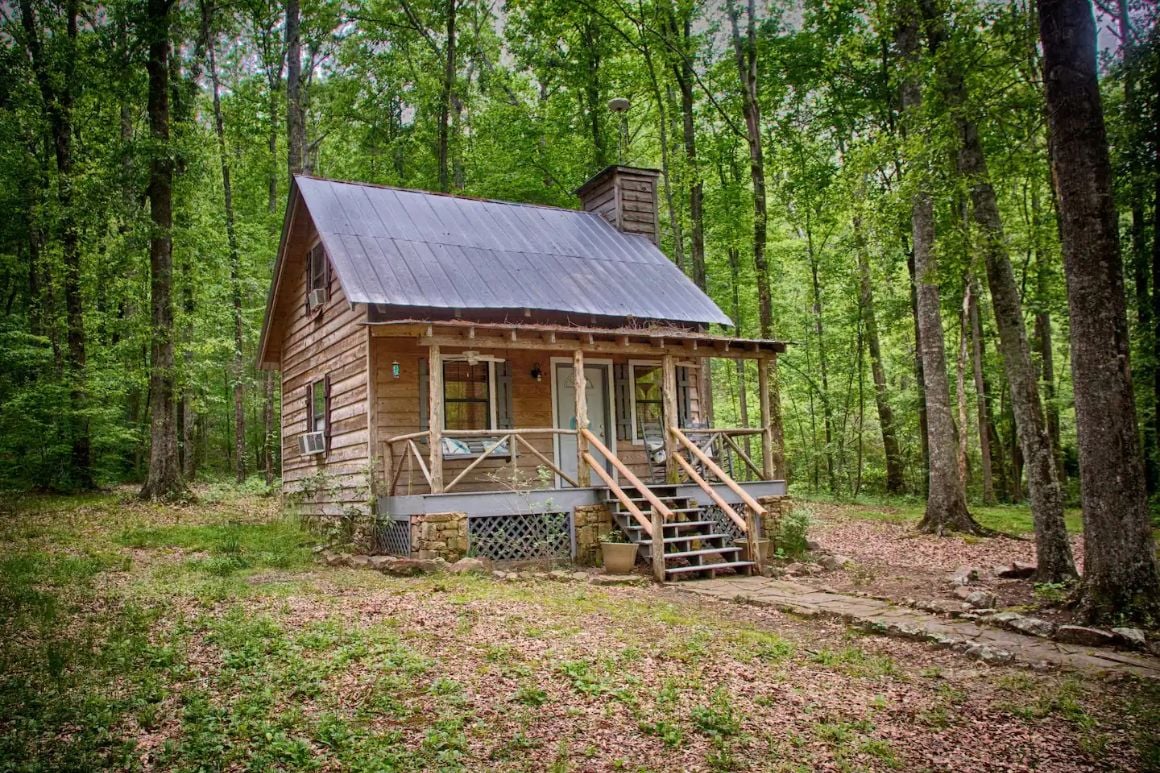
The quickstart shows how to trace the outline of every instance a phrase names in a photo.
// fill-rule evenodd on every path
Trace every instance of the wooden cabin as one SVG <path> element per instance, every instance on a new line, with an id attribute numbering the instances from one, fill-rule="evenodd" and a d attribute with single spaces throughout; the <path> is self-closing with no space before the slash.
<path id="1" fill-rule="evenodd" d="M 786 490 L 774 472 L 769 405 L 763 400 L 759 427 L 714 428 L 708 363 L 710 358 L 755 358 L 763 387 L 782 343 L 739 339 L 711 331 L 732 321 L 657 248 L 657 171 L 613 165 L 579 187 L 580 210 L 486 200 L 301 176 L 294 177 L 260 343 L 260 364 L 282 374 L 282 486 L 309 517 L 372 515 L 374 551 L 421 557 L 594 560 L 600 536 L 615 526 L 640 544 L 660 577 L 752 567 L 755 542 L 770 525 L 769 509 Z M 652 550 L 652 535 L 660 532 L 664 550 Z"/>

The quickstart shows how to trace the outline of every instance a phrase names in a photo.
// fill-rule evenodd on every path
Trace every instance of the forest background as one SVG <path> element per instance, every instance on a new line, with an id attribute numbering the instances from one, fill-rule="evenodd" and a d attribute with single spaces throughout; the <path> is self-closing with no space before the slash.
<path id="1" fill-rule="evenodd" d="M 736 321 L 735 333 L 792 341 L 779 366 L 788 478 L 796 492 L 847 498 L 867 494 L 923 495 L 927 467 L 922 365 L 918 355 L 912 203 L 918 178 L 933 196 L 939 295 L 957 459 L 971 502 L 1023 500 L 1023 462 L 977 228 L 969 213 L 970 182 L 956 163 L 961 117 L 977 125 L 1002 221 L 1053 452 L 1069 501 L 1078 501 L 1078 466 L 1057 198 L 1049 168 L 1042 58 L 1034 3 L 938 3 L 943 38 L 907 59 L 897 42 L 899 4 L 887 2 L 699 3 L 682 0 L 405 0 L 401 2 L 218 0 L 87 3 L 76 0 L 19 0 L 0 7 L 0 301 L 0 488 L 69 490 L 146 479 L 159 387 L 149 378 L 161 330 L 173 350 L 172 399 L 183 478 L 277 478 L 279 385 L 255 366 L 255 350 L 287 198 L 288 165 L 321 176 L 574 208 L 573 189 L 605 165 L 618 162 L 661 169 L 662 249 Z M 1158 487 L 1160 255 L 1156 239 L 1158 47 L 1156 10 L 1150 2 L 1111 1 L 1098 8 L 1101 82 L 1124 250 L 1134 388 L 1150 493 Z M 747 424 L 757 407 L 756 373 L 720 360 L 714 364 L 716 424 Z M 157 181 L 171 173 L 171 270 L 160 272 L 174 317 L 158 326 Z M 922 104 L 904 120 L 899 88 L 907 77 L 922 88 Z M 157 79 L 166 78 L 166 132 L 158 131 Z M 631 100 L 623 121 L 606 107 L 612 96 Z M 962 78 L 957 98 L 945 88 L 947 71 Z M 166 46 L 158 47 L 157 20 L 165 17 Z M 304 147 L 290 147 L 296 119 Z"/>

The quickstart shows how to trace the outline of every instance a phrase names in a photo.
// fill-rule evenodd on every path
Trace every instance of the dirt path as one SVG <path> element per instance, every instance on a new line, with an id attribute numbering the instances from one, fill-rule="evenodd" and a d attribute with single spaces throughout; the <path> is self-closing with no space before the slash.
<path id="1" fill-rule="evenodd" d="M 1057 667 L 1079 671 L 1113 672 L 1160 680 L 1160 660 L 1151 657 L 1075 645 L 1069 645 L 963 620 L 949 619 L 883 601 L 827 591 L 796 582 L 760 577 L 738 577 L 670 584 L 684 591 L 722 600 L 766 606 L 800 615 L 837 617 L 864 629 L 927 641 L 990 663 L 1016 663 L 1038 668 Z"/>

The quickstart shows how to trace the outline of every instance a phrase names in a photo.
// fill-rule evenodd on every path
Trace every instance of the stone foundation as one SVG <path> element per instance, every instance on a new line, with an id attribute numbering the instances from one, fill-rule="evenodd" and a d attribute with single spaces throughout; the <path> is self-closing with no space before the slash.
<path id="1" fill-rule="evenodd" d="M 777 538 L 780 532 L 780 520 L 792 511 L 793 505 L 791 497 L 787 496 L 768 496 L 758 498 L 758 503 L 765 507 L 767 511 L 762 524 L 762 538 L 771 541 L 771 548 L 775 550 Z"/>
<path id="2" fill-rule="evenodd" d="M 411 546 L 412 556 L 419 559 L 430 559 L 441 558 L 452 563 L 464 557 L 468 548 L 468 523 L 466 513 L 453 512 L 412 516 L 411 525 Z"/>
<path id="3" fill-rule="evenodd" d="M 576 548 L 575 563 L 582 565 L 597 566 L 600 553 L 600 540 L 611 528 L 612 523 L 611 512 L 608 504 L 598 504 L 575 507 L 573 518 Z"/>

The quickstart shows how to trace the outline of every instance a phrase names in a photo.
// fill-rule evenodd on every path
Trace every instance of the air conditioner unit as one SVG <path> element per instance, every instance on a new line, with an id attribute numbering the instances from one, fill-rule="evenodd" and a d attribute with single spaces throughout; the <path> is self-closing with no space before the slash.
<path id="1" fill-rule="evenodd" d="M 325 438 L 323 432 L 317 431 L 315 432 L 308 432 L 299 436 L 299 450 L 301 454 L 306 455 L 322 454 L 325 450 Z"/>
<path id="2" fill-rule="evenodd" d="M 326 290 L 323 288 L 318 288 L 310 291 L 307 301 L 308 309 L 312 312 L 316 311 L 322 307 L 326 301 Z"/>

